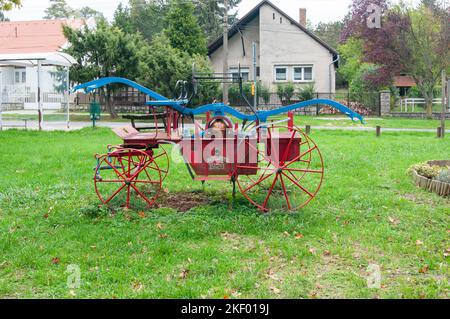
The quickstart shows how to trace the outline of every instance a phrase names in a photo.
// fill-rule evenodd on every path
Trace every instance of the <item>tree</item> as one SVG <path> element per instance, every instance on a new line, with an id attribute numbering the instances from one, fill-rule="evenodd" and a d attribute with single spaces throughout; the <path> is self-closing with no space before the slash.
<path id="1" fill-rule="evenodd" d="M 55 19 L 72 18 L 76 16 L 76 11 L 72 8 L 66 3 L 66 0 L 50 0 L 51 5 L 45 10 L 45 14 L 44 19 Z"/>
<path id="2" fill-rule="evenodd" d="M 21 0 L 0 0 L 0 11 L 7 11 L 11 10 L 15 7 L 20 7 L 21 5 Z"/>
<path id="3" fill-rule="evenodd" d="M 115 76 L 128 78 L 135 81 L 144 69 L 142 63 L 144 59 L 143 55 L 149 52 L 145 40 L 138 34 L 128 34 L 116 27 L 111 27 L 105 20 L 100 20 L 95 30 L 91 30 L 86 27 L 76 30 L 66 26 L 64 28 L 64 33 L 71 45 L 65 51 L 77 60 L 78 64 L 71 67 L 71 81 L 82 83 L 98 78 Z M 110 85 L 101 90 L 101 95 L 106 101 L 109 113 L 114 117 L 117 115 L 114 109 L 113 100 L 113 94 L 119 87 L 116 85 Z"/>
<path id="4" fill-rule="evenodd" d="M 75 9 L 71 7 L 67 4 L 66 0 L 50 0 L 51 4 L 45 11 L 44 19 L 60 19 L 81 18 L 85 19 L 92 18 L 96 18 L 97 20 L 104 19 L 104 17 L 102 13 L 98 11 L 87 6 L 85 6 L 79 9 Z"/>
<path id="5" fill-rule="evenodd" d="M 224 8 L 224 0 L 198 0 L 195 4 L 195 16 L 198 17 L 198 21 L 201 28 L 204 32 L 207 38 L 208 42 L 214 40 L 222 34 L 223 30 Z M 228 22 L 231 26 L 237 19 L 237 12 L 233 13 L 232 14 L 232 10 L 243 0 L 229 0 L 229 10 L 228 14 L 229 20 Z"/>
<path id="6" fill-rule="evenodd" d="M 170 6 L 166 18 L 166 26 L 164 30 L 164 33 L 169 40 L 172 47 L 176 48 L 190 55 L 198 54 L 203 55 L 207 55 L 207 48 L 205 36 L 200 27 L 197 19 L 194 14 L 195 7 L 192 3 L 179 0 L 174 0 Z"/>
<path id="7" fill-rule="evenodd" d="M 204 56 L 198 55 L 190 56 L 186 53 L 172 47 L 169 39 L 164 33 L 154 38 L 149 48 L 147 48 L 148 53 L 143 55 L 144 59 L 143 63 L 144 67 L 138 80 L 146 86 L 151 88 L 161 94 L 168 97 L 173 97 L 177 80 L 191 81 L 192 77 L 192 66 L 195 65 L 196 72 L 200 72 L 206 74 L 213 74 L 208 59 Z M 218 85 L 214 83 L 210 83 L 204 84 L 200 83 L 198 89 L 198 99 L 194 100 L 194 103 L 199 103 L 200 100 L 203 103 L 213 102 L 219 95 Z"/>
<path id="8" fill-rule="evenodd" d="M 318 24 L 314 30 L 314 33 L 321 39 L 327 43 L 333 48 L 337 48 L 343 28 L 344 23 L 340 21 L 336 21 L 336 22 L 325 23 L 321 22 Z"/>
<path id="9" fill-rule="evenodd" d="M 376 65 L 377 69 L 366 75 L 365 79 L 376 86 L 392 84 L 393 76 L 401 73 L 405 73 L 413 77 L 426 102 L 426 108 L 428 117 L 432 116 L 432 106 L 435 88 L 439 81 L 441 72 L 450 68 L 450 54 L 448 49 L 450 42 L 450 13 L 436 1 L 430 0 L 423 1 L 417 8 L 410 7 L 401 2 L 398 6 L 388 7 L 387 2 L 383 0 L 376 0 L 384 16 L 380 28 L 369 28 L 367 22 L 367 6 L 375 0 L 354 0 L 352 17 L 348 20 L 343 34 L 344 38 L 352 36 L 360 38 L 363 42 L 363 62 L 368 62 Z"/>
<path id="10" fill-rule="evenodd" d="M 139 31 L 148 42 L 150 43 L 154 37 L 162 31 L 164 27 L 164 21 L 168 5 L 168 0 L 130 0 L 130 5 L 129 12 L 130 20 L 135 31 Z"/>
<path id="11" fill-rule="evenodd" d="M 114 16 L 113 25 L 119 28 L 125 32 L 128 33 L 133 33 L 137 32 L 137 30 L 132 21 L 131 16 L 130 9 L 127 7 L 125 7 L 120 3 L 114 13 Z"/>
<path id="12" fill-rule="evenodd" d="M 83 18 L 86 19 L 90 18 L 94 18 L 98 20 L 100 19 L 104 19 L 104 17 L 102 13 L 98 11 L 87 6 L 85 6 L 80 9 L 76 10 L 75 11 L 75 17 Z"/>

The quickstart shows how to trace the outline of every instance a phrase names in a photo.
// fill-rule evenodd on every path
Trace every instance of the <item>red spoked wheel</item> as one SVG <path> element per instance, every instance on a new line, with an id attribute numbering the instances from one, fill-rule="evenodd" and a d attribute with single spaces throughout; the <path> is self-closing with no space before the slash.
<path id="1" fill-rule="evenodd" d="M 162 187 L 162 174 L 160 169 L 154 159 L 152 150 L 144 151 L 135 149 L 123 148 L 118 148 L 107 154 L 97 156 L 97 165 L 95 169 L 94 182 L 96 192 L 102 203 L 112 206 L 117 206 L 129 208 L 132 207 L 137 209 L 147 207 L 155 202 L 159 195 Z"/>
<path id="2" fill-rule="evenodd" d="M 324 165 L 321 153 L 315 142 L 307 135 L 297 128 L 289 130 L 285 127 L 273 126 L 266 129 L 265 137 L 261 136 L 260 143 L 256 146 L 247 140 L 244 141 L 249 152 L 257 152 L 257 175 L 241 175 L 237 176 L 238 187 L 243 195 L 253 204 L 263 211 L 276 210 L 299 210 L 313 200 L 322 185 L 324 174 Z M 246 164 L 236 164 L 238 169 L 251 168 Z"/>

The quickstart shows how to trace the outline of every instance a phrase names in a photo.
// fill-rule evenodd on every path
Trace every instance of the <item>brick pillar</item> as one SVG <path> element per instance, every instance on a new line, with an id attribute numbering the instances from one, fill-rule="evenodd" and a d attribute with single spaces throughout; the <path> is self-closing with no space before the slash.
<path id="1" fill-rule="evenodd" d="M 380 94 L 380 114 L 381 116 L 389 114 L 391 110 L 391 102 L 390 97 L 391 99 L 391 95 L 390 91 L 381 91 Z"/>

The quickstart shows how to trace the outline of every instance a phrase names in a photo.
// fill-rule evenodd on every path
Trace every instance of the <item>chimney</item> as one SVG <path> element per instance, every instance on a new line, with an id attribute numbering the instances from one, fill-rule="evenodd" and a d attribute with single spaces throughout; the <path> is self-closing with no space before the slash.
<path id="1" fill-rule="evenodd" d="M 307 22 L 306 15 L 306 8 L 300 8 L 300 11 L 299 22 L 301 25 L 306 27 Z"/>

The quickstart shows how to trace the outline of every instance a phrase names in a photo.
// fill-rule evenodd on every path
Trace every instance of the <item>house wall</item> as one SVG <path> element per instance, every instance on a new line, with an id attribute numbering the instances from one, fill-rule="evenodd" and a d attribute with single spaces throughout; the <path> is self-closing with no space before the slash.
<path id="1" fill-rule="evenodd" d="M 253 66 L 252 45 L 253 41 L 257 42 L 257 56 L 258 54 L 257 64 L 260 65 L 259 55 L 260 57 L 259 30 L 259 17 L 257 17 L 241 30 L 244 38 L 245 56 L 244 55 L 242 45 L 241 35 L 238 33 L 229 39 L 229 54 L 228 62 L 229 68 L 237 68 L 241 63 L 241 68 L 248 68 L 250 71 L 249 78 L 253 81 Z M 223 73 L 223 58 L 224 54 L 223 49 L 223 45 L 210 56 L 210 60 L 213 68 L 216 73 Z"/>
<path id="2" fill-rule="evenodd" d="M 307 34 L 294 25 L 284 16 L 269 5 L 265 4 L 260 9 L 260 14 L 245 27 L 243 31 L 245 45 L 247 54 L 243 57 L 241 38 L 238 33 L 229 39 L 229 56 L 228 63 L 230 68 L 237 66 L 240 61 L 242 67 L 250 67 L 250 80 L 253 80 L 252 55 L 252 41 L 257 42 L 257 48 L 258 58 L 257 63 L 260 68 L 260 74 L 259 79 L 275 93 L 277 84 L 274 75 L 274 66 L 289 66 L 288 79 L 292 80 L 292 67 L 302 65 L 313 65 L 313 79 L 316 91 L 326 93 L 335 91 L 335 66 L 331 68 L 332 88 L 329 84 L 329 66 L 333 59 L 332 53 Z M 213 68 L 217 73 L 223 73 L 223 47 L 219 47 L 210 57 Z M 309 83 L 295 83 L 298 87 Z M 283 21 L 280 23 L 280 16 Z"/>
<path id="3" fill-rule="evenodd" d="M 38 106 L 36 96 L 38 82 L 37 79 L 37 67 L 25 67 L 26 77 L 26 83 L 15 83 L 15 72 L 18 68 L 11 66 L 6 67 L 0 67 L 1 77 L 1 86 L 0 91 L 2 95 L 2 103 L 6 104 L 11 103 L 22 103 L 25 110 L 26 109 L 38 109 Z M 60 94 L 55 94 L 55 90 L 54 86 L 56 82 L 51 73 L 57 70 L 55 66 L 43 66 L 41 70 L 41 87 L 43 106 L 44 109 L 61 109 L 61 103 L 59 97 Z"/>
<path id="4" fill-rule="evenodd" d="M 276 89 L 276 83 L 274 73 L 274 69 L 276 65 L 291 66 L 288 70 L 288 79 L 292 81 L 292 66 L 297 65 L 313 65 L 313 81 L 318 92 L 335 92 L 335 68 L 333 64 L 331 73 L 332 81 L 332 86 L 330 89 L 329 80 L 329 66 L 333 59 L 333 55 L 329 51 L 310 36 L 291 23 L 286 16 L 280 14 L 277 10 L 266 4 L 260 8 L 260 38 L 261 46 L 260 50 L 261 58 L 261 79 L 273 89 Z M 282 18 L 282 22 L 280 24 L 280 18 Z M 275 19 L 272 17 L 275 13 Z"/>

